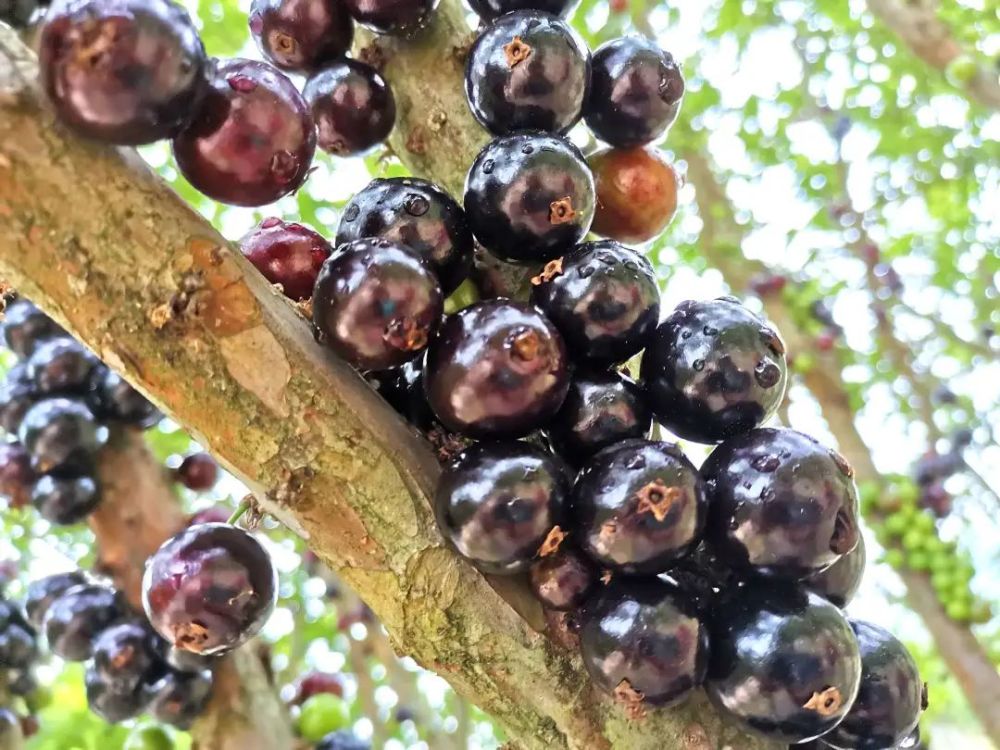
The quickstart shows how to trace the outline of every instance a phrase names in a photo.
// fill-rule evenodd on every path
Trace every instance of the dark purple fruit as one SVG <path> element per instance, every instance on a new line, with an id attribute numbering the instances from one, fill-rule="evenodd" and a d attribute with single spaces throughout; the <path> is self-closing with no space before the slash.
<path id="1" fill-rule="evenodd" d="M 52 398 L 37 402 L 27 412 L 19 429 L 19 440 L 31 455 L 33 466 L 38 473 L 61 472 L 83 473 L 91 469 L 96 454 L 107 441 L 108 429 L 98 423 L 88 408 L 81 402 L 65 398 Z"/>
<path id="2" fill-rule="evenodd" d="M 249 16 L 249 28 L 260 50 L 273 64 L 287 71 L 309 72 L 322 65 L 343 56 L 349 50 L 353 37 L 353 22 L 344 5 L 338 0 L 253 0 Z"/>
<path id="3" fill-rule="evenodd" d="M 252 535 L 238 528 L 224 524 L 204 524 L 190 527 L 171 538 L 148 560 L 143 582 L 143 604 L 151 624 L 160 635 L 177 648 L 202 654 L 215 655 L 231 651 L 258 633 L 274 609 L 277 593 L 276 571 L 266 550 Z"/>
<path id="4" fill-rule="evenodd" d="M 41 629 L 46 614 L 54 601 L 71 589 L 87 583 L 87 577 L 80 570 L 52 575 L 34 581 L 28 586 L 25 602 L 25 608 L 28 619 L 35 628 Z"/>
<path id="5" fill-rule="evenodd" d="M 52 6 L 41 33 L 39 53 L 42 84 L 60 119 L 75 131 L 93 139 L 123 145 L 145 144 L 173 136 L 189 121 L 204 90 L 207 64 L 206 55 L 195 25 L 183 7 L 167 0 L 69 0 Z"/>
<path id="6" fill-rule="evenodd" d="M 283 221 L 275 216 L 264 220 L 241 239 L 239 244 L 242 253 L 270 283 L 280 285 L 284 294 L 292 300 L 300 301 L 311 297 L 314 285 L 322 264 L 332 252 L 331 246 L 318 232 L 301 224 Z"/>
<path id="7" fill-rule="evenodd" d="M 372 744 L 357 737 L 349 730 L 339 730 L 325 736 L 316 746 L 315 750 L 372 750 Z"/>
<path id="8" fill-rule="evenodd" d="M 629 378 L 615 371 L 577 371 L 562 406 L 549 423 L 546 432 L 555 450 L 568 462 L 577 466 L 584 464 L 598 451 L 610 445 L 632 438 L 648 438 L 651 425 L 651 411 L 646 403 L 643 389 Z"/>
<path id="9" fill-rule="evenodd" d="M 307 105 L 291 81 L 276 69 L 265 63 L 241 59 L 218 61 L 209 81 L 210 85 L 193 122 L 173 140 L 173 148 L 179 169 L 197 190 L 215 200 L 239 206 L 258 206 L 272 202 L 298 189 L 307 177 L 316 146 L 315 127 Z"/>
<path id="10" fill-rule="evenodd" d="M 475 444 L 462 454 L 440 478 L 435 497 L 435 514 L 442 534 L 462 556 L 484 573 L 510 574 L 527 570 L 555 527 L 562 522 L 563 508 L 569 492 L 569 474 L 564 465 L 555 457 L 523 441 Z"/>
<path id="11" fill-rule="evenodd" d="M 85 392 L 89 387 L 91 373 L 98 364 L 97 358 L 74 339 L 69 337 L 57 337 L 40 343 L 27 361 L 27 373 L 34 386 L 36 393 L 40 396 L 68 393 L 77 394 Z"/>
<path id="12" fill-rule="evenodd" d="M 367 237 L 379 237 L 405 245 L 416 252 L 433 267 L 440 280 L 443 292 L 447 296 L 467 277 L 472 262 L 474 242 L 463 210 L 454 199 L 439 187 L 427 181 L 415 178 L 374 179 L 350 201 L 344 211 L 336 236 L 337 245 Z"/>
<path id="13" fill-rule="evenodd" d="M 88 405 L 96 416 L 103 421 L 120 423 L 144 429 L 152 427 L 162 419 L 162 414 L 150 401 L 118 374 L 106 367 L 101 366 L 96 370 L 91 382 L 91 388 L 87 398 Z"/>
<path id="14" fill-rule="evenodd" d="M 19 443 L 1 443 L 0 448 L 0 496 L 6 497 L 10 506 L 15 508 L 24 506 L 30 500 L 30 490 L 35 480 L 36 476 L 31 466 L 30 456 Z"/>
<path id="15" fill-rule="evenodd" d="M 302 676 L 296 683 L 294 696 L 290 702 L 294 705 L 301 705 L 314 695 L 323 694 L 331 694 L 340 697 L 344 697 L 344 680 L 339 674 L 320 672 L 311 672 Z"/>
<path id="16" fill-rule="evenodd" d="M 162 663 L 156 649 L 157 637 L 147 628 L 135 622 L 125 622 L 106 629 L 97 637 L 93 644 L 92 669 L 103 684 L 111 691 L 117 693 L 131 693 L 153 673 L 162 669 Z"/>
<path id="17" fill-rule="evenodd" d="M 926 707 L 926 685 L 921 681 L 916 663 L 904 645 L 887 630 L 867 622 L 852 620 L 851 625 L 857 637 L 860 649 L 862 673 L 860 685 L 856 700 L 839 726 L 822 739 L 832 747 L 847 750 L 892 750 L 902 744 L 917 727 L 921 711 Z"/>
<path id="18" fill-rule="evenodd" d="M 612 240 L 580 244 L 561 258 L 550 262 L 532 281 L 533 286 L 531 299 L 559 329 L 573 355 L 600 364 L 613 364 L 624 361 L 645 347 L 656 327 L 659 314 L 659 291 L 654 270 L 646 258 Z"/>
<path id="19" fill-rule="evenodd" d="M 574 611 L 583 604 L 599 579 L 599 575 L 594 565 L 586 558 L 564 544 L 554 553 L 546 556 L 534 563 L 530 570 L 530 585 L 535 596 L 548 608 L 559 611 Z"/>
<path id="20" fill-rule="evenodd" d="M 732 439 L 720 445 L 703 464 L 702 473 L 708 483 L 711 507 L 706 537 L 718 556 L 732 567 L 785 578 L 803 578 L 823 570 L 854 549 L 859 539 L 858 500 L 852 469 L 843 457 L 806 435 L 793 430 L 763 428 Z"/>
<path id="21" fill-rule="evenodd" d="M 0 666 L 7 669 L 25 669 L 31 666 L 36 660 L 38 656 L 38 650 L 34 633 L 26 623 L 10 623 L 0 631 Z"/>
<path id="22" fill-rule="evenodd" d="M 840 608 L 844 608 L 853 598 L 861 583 L 866 563 L 866 551 L 864 537 L 859 534 L 857 545 L 828 568 L 807 578 L 802 582 L 805 587 L 822 596 Z"/>
<path id="23" fill-rule="evenodd" d="M 468 54 L 465 75 L 466 96 L 472 113 L 483 126 L 496 136 L 529 129 L 564 133 L 580 119 L 590 84 L 590 53 L 585 42 L 567 23 L 548 13 L 534 10 L 521 10 L 499 17 L 481 33 Z"/>
<path id="24" fill-rule="evenodd" d="M 511 261 L 540 262 L 555 258 L 583 240 L 592 223 L 595 207 L 595 187 L 592 174 L 577 146 L 560 136 L 537 132 L 525 132 L 496 138 L 480 151 L 467 175 L 464 202 L 468 220 L 474 234 L 486 249 L 502 259 Z"/>
<path id="25" fill-rule="evenodd" d="M 861 675 L 861 660 L 856 637 L 841 610 L 820 597 L 785 582 L 755 581 L 713 608 L 711 628 L 712 649 L 706 689 L 711 700 L 727 717 L 778 742 L 795 743 L 809 741 L 833 729 L 846 715 L 857 693 Z"/>
<path id="26" fill-rule="evenodd" d="M 183 459 L 176 472 L 177 478 L 187 489 L 198 492 L 208 491 L 215 485 L 218 479 L 219 467 L 214 458 L 206 453 L 201 452 L 190 454 Z"/>
<path id="27" fill-rule="evenodd" d="M 65 335 L 63 330 L 34 304 L 25 299 L 18 299 L 7 304 L 3 318 L 2 328 L 3 338 L 7 346 L 21 359 L 29 357 L 38 343 L 54 336 Z"/>
<path id="28" fill-rule="evenodd" d="M 56 525 L 70 525 L 80 522 L 93 512 L 100 503 L 101 495 L 96 481 L 91 476 L 83 476 L 72 478 L 64 478 L 45 474 L 37 480 L 32 491 L 31 501 L 36 510 L 47 520 Z"/>
<path id="29" fill-rule="evenodd" d="M 606 42 L 594 52 L 592 64 L 592 84 L 585 115 L 586 123 L 598 138 L 616 147 L 628 147 L 646 144 L 661 138 L 677 117 L 685 87 L 683 76 L 673 57 L 650 40 L 639 36 L 629 36 Z"/>
<path id="30" fill-rule="evenodd" d="M 119 723 L 135 717 L 144 712 L 151 698 L 151 694 L 144 684 L 132 690 L 119 691 L 103 679 L 93 665 L 88 665 L 85 675 L 85 683 L 88 705 L 91 711 L 109 723 Z"/>
<path id="31" fill-rule="evenodd" d="M 784 398 L 787 376 L 784 344 L 776 331 L 733 298 L 724 297 L 710 301 L 682 303 L 656 328 L 643 358 L 641 372 L 654 413 L 663 424 L 679 437 L 703 443 L 717 442 L 757 427 L 773 415 Z"/>
<path id="32" fill-rule="evenodd" d="M 708 510 L 705 486 L 697 471 L 675 444 L 645 440 L 633 439 L 606 448 L 592 458 L 578 477 L 572 493 L 570 533 L 583 550 L 599 564 L 614 571 L 630 574 L 656 574 L 664 571 L 675 561 L 689 553 L 700 540 Z"/>
<path id="33" fill-rule="evenodd" d="M 436 418 L 427 401 L 423 384 L 423 359 L 417 359 L 406 363 L 401 367 L 370 374 L 367 379 L 390 405 L 412 425 L 421 430 L 428 430 L 435 424 Z"/>
<path id="34" fill-rule="evenodd" d="M 417 253 L 398 243 L 380 239 L 361 239 L 338 247 L 321 269 L 313 294 L 313 320 L 327 345 L 356 368 L 378 370 L 397 367 L 417 356 L 426 346 L 443 313 L 443 296 L 436 275 Z"/>
<path id="35" fill-rule="evenodd" d="M 429 347 L 424 368 L 424 385 L 429 404 L 442 423 L 451 430 L 475 438 L 521 437 L 544 425 L 560 408 L 569 386 L 568 357 L 562 340 L 554 326 L 534 308 L 526 304 L 504 299 L 481 301 L 447 317 Z"/>
<path id="36" fill-rule="evenodd" d="M 662 579 L 615 579 L 584 606 L 580 645 L 585 667 L 596 685 L 633 710 L 641 710 L 642 704 L 673 705 L 681 701 L 703 682 L 709 658 L 708 630 L 687 594 L 676 585 Z"/>
<path id="37" fill-rule="evenodd" d="M 425 25 L 436 8 L 440 0 L 344 0 L 348 10 L 356 21 L 378 34 L 393 35 L 409 35 Z"/>
<path id="38" fill-rule="evenodd" d="M 513 11 L 532 10 L 540 11 L 559 17 L 566 17 L 570 15 L 577 4 L 577 0 L 469 0 L 469 4 L 473 11 L 485 22 L 489 22 Z"/>
<path id="39" fill-rule="evenodd" d="M 384 141 L 392 131 L 396 116 L 395 100 L 391 88 L 379 72 L 369 64 L 346 58 L 330 64 L 312 75 L 306 83 L 303 94 L 316 124 L 319 147 L 336 156 L 352 156 L 361 155 Z"/>
<path id="40" fill-rule="evenodd" d="M 37 399 L 34 384 L 29 376 L 26 363 L 15 363 L 7 373 L 6 377 L 0 385 L 0 426 L 11 435 L 16 435 L 24 416 Z"/>
<path id="41" fill-rule="evenodd" d="M 20 670 L 8 671 L 6 675 L 7 687 L 11 695 L 24 697 L 26 698 L 35 694 L 39 688 L 39 684 L 30 667 Z M 3 747 L 1 742 L 0 747 Z"/>
<path id="42" fill-rule="evenodd" d="M 65 591 L 52 602 L 44 619 L 44 630 L 51 651 L 62 658 L 71 661 L 84 661 L 90 658 L 94 640 L 98 634 L 122 618 L 123 614 L 117 593 L 112 587 L 96 584 L 84 584 Z"/>
<path id="43" fill-rule="evenodd" d="M 149 713 L 158 721 L 186 731 L 204 711 L 211 697 L 213 684 L 212 673 L 208 671 L 190 672 L 168 671 L 152 688 L 153 697 L 148 707 Z"/>

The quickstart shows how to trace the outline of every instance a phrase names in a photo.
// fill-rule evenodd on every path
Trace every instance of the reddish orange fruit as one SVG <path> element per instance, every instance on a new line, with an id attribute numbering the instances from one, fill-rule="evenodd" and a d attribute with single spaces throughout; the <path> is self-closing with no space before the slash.
<path id="1" fill-rule="evenodd" d="M 675 214 L 677 203 L 678 179 L 675 170 L 657 150 L 638 147 L 627 149 L 605 149 L 590 156 L 588 162 L 594 173 L 597 196 L 597 205 L 592 231 L 603 236 L 625 243 L 641 243 L 655 238 L 665 229 Z"/>

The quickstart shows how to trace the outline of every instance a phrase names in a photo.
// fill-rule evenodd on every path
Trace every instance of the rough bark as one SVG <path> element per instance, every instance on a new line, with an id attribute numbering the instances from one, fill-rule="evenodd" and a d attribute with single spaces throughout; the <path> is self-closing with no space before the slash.
<path id="1" fill-rule="evenodd" d="M 294 530 L 363 597 L 387 627 L 397 649 L 437 672 L 502 723 L 521 748 L 656 748 L 764 750 L 775 746 L 746 736 L 720 720 L 700 696 L 679 709 L 652 712 L 643 722 L 628 721 L 622 709 L 594 691 L 577 656 L 528 626 L 543 621 L 536 605 L 518 604 L 533 609 L 525 620 L 486 580 L 442 546 L 427 502 L 439 469 L 427 445 L 408 429 L 355 372 L 316 345 L 305 321 L 202 219 L 148 171 L 134 153 L 82 143 L 55 124 L 38 99 L 33 59 L 10 37 L 0 47 L 0 105 L 0 273 L 157 401 L 253 489 L 265 508 Z M 395 49 L 401 74 L 418 77 L 422 72 L 401 60 L 411 53 L 419 60 L 425 39 Z M 437 23 L 449 24 L 454 7 L 445 10 Z"/>

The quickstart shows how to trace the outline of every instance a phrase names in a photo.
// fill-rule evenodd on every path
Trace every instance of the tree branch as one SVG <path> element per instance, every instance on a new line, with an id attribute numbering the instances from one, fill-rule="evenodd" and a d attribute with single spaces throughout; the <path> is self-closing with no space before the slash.
<path id="1" fill-rule="evenodd" d="M 652 750 L 667 746 L 681 750 L 774 750 L 776 745 L 746 736 L 722 721 L 699 695 L 678 709 L 652 712 L 645 722 L 630 722 L 621 708 L 595 692 L 576 654 L 553 643 L 527 623 L 542 621 L 537 603 L 523 617 L 477 573 L 443 546 L 428 503 L 439 469 L 429 449 L 353 370 L 321 348 L 293 307 L 277 293 L 207 223 L 157 179 L 133 153 L 80 142 L 57 125 L 40 101 L 33 58 L 10 33 L 0 33 L 0 272 L 190 430 L 255 492 L 264 507 L 301 536 L 374 610 L 388 630 L 397 649 L 448 679 L 458 691 L 493 714 L 521 747 Z M 457 0 L 448 0 L 430 32 L 411 42 L 395 42 L 386 70 L 403 105 L 401 135 L 431 131 L 425 142 L 426 174 L 454 188 L 471 154 L 457 154 L 481 136 L 437 135 L 426 121 L 407 127 L 407 117 L 459 87 L 460 66 L 443 62 L 459 13 Z M 463 108 L 446 112 L 449 124 L 469 118 Z M 437 168 L 445 152 L 455 152 L 448 170 Z M 519 586 L 504 582 L 512 598 Z"/>

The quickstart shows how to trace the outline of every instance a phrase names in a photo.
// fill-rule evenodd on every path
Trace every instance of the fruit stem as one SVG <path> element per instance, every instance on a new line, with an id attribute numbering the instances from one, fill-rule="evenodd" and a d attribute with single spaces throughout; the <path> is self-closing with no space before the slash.
<path id="1" fill-rule="evenodd" d="M 236 525 L 251 507 L 251 501 L 248 499 L 244 499 L 237 507 L 234 513 L 230 517 L 227 522 L 230 525 Z"/>

